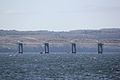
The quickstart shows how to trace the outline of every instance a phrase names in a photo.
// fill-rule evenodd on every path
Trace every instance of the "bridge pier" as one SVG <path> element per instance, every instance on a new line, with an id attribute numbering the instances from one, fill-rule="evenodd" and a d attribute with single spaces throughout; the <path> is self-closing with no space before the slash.
<path id="1" fill-rule="evenodd" d="M 23 55 L 23 43 L 19 43 L 18 46 L 18 53 L 22 53 Z"/>
<path id="2" fill-rule="evenodd" d="M 98 43 L 98 54 L 102 54 L 103 52 L 103 44 L 102 43 Z"/>
<path id="3" fill-rule="evenodd" d="M 76 53 L 76 44 L 74 43 L 72 43 L 72 53 Z"/>
<path id="4" fill-rule="evenodd" d="M 45 53 L 49 53 L 49 43 L 45 43 L 44 46 L 45 44 Z"/>

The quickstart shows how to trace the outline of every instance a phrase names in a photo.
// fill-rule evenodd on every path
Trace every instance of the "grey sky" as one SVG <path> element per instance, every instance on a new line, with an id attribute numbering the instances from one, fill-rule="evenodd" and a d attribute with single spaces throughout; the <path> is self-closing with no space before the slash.
<path id="1" fill-rule="evenodd" d="M 65 31 L 69 30 L 84 29 L 91 29 L 110 28 L 120 28 L 120 0 L 0 0 L 0 29 L 7 29 L 26 30 L 52 30 L 59 31 L 63 30 Z"/>

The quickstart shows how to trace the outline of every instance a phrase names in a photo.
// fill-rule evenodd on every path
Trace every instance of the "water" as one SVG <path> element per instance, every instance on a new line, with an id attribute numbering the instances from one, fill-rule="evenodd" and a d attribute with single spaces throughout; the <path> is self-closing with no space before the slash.
<path id="1" fill-rule="evenodd" d="M 120 53 L 114 53 L 98 54 L 97 53 L 85 54 L 80 53 L 76 54 L 62 54 L 64 53 L 58 54 L 41 54 L 31 53 L 33 54 L 28 53 L 26 54 L 21 54 L 23 55 L 17 54 L 0 54 L 0 80 L 120 80 Z"/>

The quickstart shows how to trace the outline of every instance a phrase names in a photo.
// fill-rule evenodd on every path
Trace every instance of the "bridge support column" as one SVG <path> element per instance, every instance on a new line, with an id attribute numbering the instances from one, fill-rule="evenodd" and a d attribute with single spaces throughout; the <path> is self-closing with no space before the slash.
<path id="1" fill-rule="evenodd" d="M 102 43 L 98 43 L 98 54 L 102 54 L 103 52 L 103 44 Z"/>
<path id="2" fill-rule="evenodd" d="M 18 53 L 23 53 L 23 43 L 19 43 L 18 46 Z"/>
<path id="3" fill-rule="evenodd" d="M 49 53 L 49 44 L 47 43 L 43 44 L 45 45 L 45 53 Z"/>
<path id="4" fill-rule="evenodd" d="M 72 53 L 76 53 L 76 44 L 74 43 L 72 43 Z"/>

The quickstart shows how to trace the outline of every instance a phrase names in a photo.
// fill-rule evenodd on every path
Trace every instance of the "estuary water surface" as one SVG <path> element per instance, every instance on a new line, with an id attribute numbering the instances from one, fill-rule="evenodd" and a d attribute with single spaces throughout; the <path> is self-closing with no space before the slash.
<path id="1" fill-rule="evenodd" d="M 57 54 L 53 53 L 49 54 L 38 54 L 34 53 L 20 54 L 9 54 L 11 53 L 5 54 L 1 53 L 0 56 L 0 80 L 120 80 L 120 53 L 107 53 L 103 54 L 91 53 L 92 54 L 84 53 L 70 54 L 64 53 L 66 54 L 61 53 Z"/>

